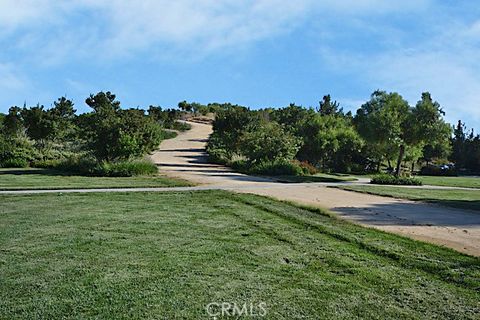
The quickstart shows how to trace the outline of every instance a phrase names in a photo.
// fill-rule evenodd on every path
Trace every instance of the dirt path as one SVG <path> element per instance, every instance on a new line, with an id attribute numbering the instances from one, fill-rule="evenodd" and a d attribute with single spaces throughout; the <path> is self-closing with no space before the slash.
<path id="1" fill-rule="evenodd" d="M 216 188 L 257 194 L 327 208 L 344 218 L 360 224 L 450 247 L 469 254 L 480 256 L 480 214 L 468 211 L 448 208 L 404 200 L 395 199 L 328 188 L 330 184 L 320 183 L 285 184 L 261 178 L 249 176 L 233 172 L 226 167 L 207 163 L 204 147 L 208 136 L 211 132 L 211 126 L 203 124 L 192 123 L 192 129 L 184 133 L 179 134 L 177 138 L 163 141 L 158 152 L 154 153 L 151 157 L 153 161 L 159 165 L 161 171 L 169 176 L 182 178 L 200 184 L 205 188 Z"/>

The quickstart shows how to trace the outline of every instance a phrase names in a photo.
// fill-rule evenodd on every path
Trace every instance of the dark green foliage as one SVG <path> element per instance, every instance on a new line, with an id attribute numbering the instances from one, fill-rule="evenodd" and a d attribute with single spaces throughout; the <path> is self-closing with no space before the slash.
<path id="1" fill-rule="evenodd" d="M 372 184 L 389 185 L 422 185 L 422 181 L 418 179 L 410 177 L 402 176 L 398 176 L 387 174 L 380 174 L 382 175 L 377 175 L 372 178 L 370 183 Z"/>
<path id="2" fill-rule="evenodd" d="M 438 143 L 432 144 L 427 144 L 423 147 L 421 160 L 425 161 L 427 166 L 432 162 L 439 160 L 447 159 L 448 157 L 451 153 L 451 145 L 447 139 L 446 141 L 442 141 Z"/>
<path id="3" fill-rule="evenodd" d="M 452 149 L 451 160 L 454 161 L 457 169 L 458 170 L 466 171 L 470 173 L 480 173 L 480 135 L 475 135 L 473 129 L 467 134 L 465 124 L 459 121 L 457 125 L 454 129 L 454 135 L 452 139 Z"/>
<path id="4" fill-rule="evenodd" d="M 103 162 L 94 167 L 93 175 L 97 176 L 116 177 L 126 177 L 142 175 L 152 175 L 158 173 L 158 169 L 156 165 L 150 162 L 144 161 L 121 161 L 112 163 Z"/>
<path id="5" fill-rule="evenodd" d="M 296 154 L 300 146 L 301 142 L 300 140 L 284 130 L 281 125 L 275 122 L 268 122 L 266 123 L 262 123 L 243 133 L 240 140 L 239 152 L 243 155 L 252 163 L 271 162 L 275 162 L 281 160 L 292 160 Z"/>
<path id="6" fill-rule="evenodd" d="M 430 176 L 457 176 L 457 171 L 454 167 L 448 166 L 442 166 L 428 165 L 421 168 L 420 173 L 421 175 Z"/>
<path id="7" fill-rule="evenodd" d="M 0 167 L 27 167 L 31 161 L 35 158 L 35 151 L 33 146 L 28 140 L 23 137 L 13 137 L 0 133 Z"/>
<path id="8" fill-rule="evenodd" d="M 318 113 L 322 115 L 322 116 L 329 115 L 334 115 L 343 114 L 343 109 L 339 107 L 339 103 L 336 101 L 332 102 L 331 100 L 331 96 L 326 94 L 323 98 L 323 100 L 319 102 L 319 104 Z"/>
<path id="9" fill-rule="evenodd" d="M 443 112 L 438 103 L 433 101 L 428 92 L 422 94 L 422 99 L 418 102 L 414 108 L 410 107 L 407 102 L 397 93 L 387 93 L 384 91 L 375 91 L 372 95 L 370 100 L 358 109 L 354 122 L 358 131 L 361 135 L 376 151 L 375 153 L 380 156 L 379 163 L 382 157 L 386 157 L 389 161 L 392 157 L 392 151 L 397 152 L 396 174 L 400 175 L 403 160 L 408 153 L 417 147 L 428 143 L 432 144 L 447 143 L 451 132 L 449 125 L 443 120 Z"/>
<path id="10" fill-rule="evenodd" d="M 187 123 L 183 122 L 175 121 L 172 125 L 168 127 L 169 129 L 181 131 L 186 131 L 191 129 L 191 125 Z"/>
<path id="11" fill-rule="evenodd" d="M 16 106 L 9 108 L 8 114 L 4 116 L 3 121 L 2 129 L 3 133 L 11 137 L 14 137 L 18 135 L 22 131 L 23 127 L 23 122 L 20 114 L 21 110 L 21 108 L 20 108 Z"/>
<path id="12" fill-rule="evenodd" d="M 237 156 L 243 157 L 253 165 L 257 163 L 274 163 L 280 160 L 291 162 L 294 158 L 312 164 L 304 172 L 313 172 L 320 168 L 324 170 L 349 171 L 356 167 L 352 163 L 359 157 L 363 142 L 352 125 L 351 118 L 343 115 L 336 102 L 330 103 L 330 96 L 325 96 L 322 106 L 322 113 L 317 113 L 313 108 L 305 108 L 292 104 L 285 108 L 274 110 L 269 108 L 256 111 L 251 111 L 246 108 L 234 107 L 222 110 L 218 113 L 213 126 L 214 131 L 209 140 L 207 148 L 211 161 L 218 163 L 229 163 Z"/>
<path id="13" fill-rule="evenodd" d="M 153 167 L 125 161 L 140 157 L 157 148 L 162 139 L 174 137 L 177 133 L 163 130 L 163 124 L 182 130 L 188 129 L 189 125 L 176 122 L 179 117 L 178 110 L 161 111 L 161 108 L 151 107 L 148 117 L 142 109 L 121 109 L 120 104 L 111 92 L 101 92 L 86 99 L 86 102 L 94 111 L 76 116 L 73 102 L 64 97 L 59 98 L 49 110 L 40 105 L 29 108 L 12 107 L 7 115 L 2 115 L 0 123 L 0 167 L 24 167 L 30 165 L 40 167 L 64 167 L 70 171 L 76 171 L 82 174 L 109 175 L 129 175 L 153 172 Z"/>
<path id="14" fill-rule="evenodd" d="M 335 171 L 344 172 L 350 171 L 352 162 L 356 155 L 360 153 L 363 142 L 351 124 L 350 120 L 340 115 L 323 115 L 317 114 L 302 126 L 297 132 L 302 139 L 303 143 L 297 156 L 298 159 L 308 161 L 325 170 L 331 169 Z"/>
<path id="15" fill-rule="evenodd" d="M 465 166 L 467 157 L 466 152 L 466 142 L 467 138 L 465 133 L 466 129 L 465 125 L 460 119 L 453 131 L 452 148 L 451 160 L 455 162 L 455 163 L 458 168 L 464 168 Z"/>
<path id="16" fill-rule="evenodd" d="M 94 110 L 92 113 L 82 115 L 79 119 L 79 126 L 85 141 L 86 150 L 90 151 L 98 161 L 112 161 L 123 160 L 140 156 L 155 149 L 159 144 L 162 138 L 162 129 L 152 118 L 145 115 L 143 110 L 137 109 L 120 110 L 120 102 L 115 100 L 115 96 L 109 92 L 101 92 L 95 95 L 91 95 L 85 102 Z"/>
<path id="17" fill-rule="evenodd" d="M 54 122 L 52 118 L 50 113 L 45 110 L 43 106 L 38 105 L 31 108 L 26 108 L 26 107 L 21 110 L 21 116 L 23 120 L 23 124 L 26 130 L 26 134 L 32 139 L 43 146 L 45 146 L 47 140 L 51 140 L 55 134 L 54 129 Z"/>
<path id="18" fill-rule="evenodd" d="M 182 112 L 176 109 L 167 109 L 163 110 L 160 106 L 155 106 L 151 105 L 147 111 L 148 112 L 148 116 L 161 125 L 163 128 L 177 130 L 181 131 L 185 131 L 190 129 L 190 125 L 183 122 L 177 121 L 182 117 Z"/>
<path id="19" fill-rule="evenodd" d="M 260 123 L 260 119 L 257 113 L 253 111 L 251 111 L 244 107 L 240 107 L 236 106 L 229 109 L 223 110 L 218 113 L 213 123 L 213 133 L 211 137 L 216 144 L 221 148 L 225 149 L 228 153 L 228 158 L 231 158 L 232 155 L 240 152 L 241 138 L 245 131 L 256 126 Z"/>
<path id="20" fill-rule="evenodd" d="M 70 174 L 89 176 L 110 177 L 126 177 L 142 175 L 149 175 L 158 173 L 158 169 L 156 165 L 150 162 L 137 160 L 133 161 L 99 162 L 94 159 L 86 157 L 72 157 L 59 161 L 46 161 L 38 163 L 36 167 L 54 169 Z"/>
<path id="21" fill-rule="evenodd" d="M 248 173 L 252 174 L 277 176 L 278 175 L 290 175 L 295 176 L 304 174 L 304 170 L 296 163 L 283 159 L 279 159 L 275 161 L 262 161 L 253 165 L 248 169 Z"/>

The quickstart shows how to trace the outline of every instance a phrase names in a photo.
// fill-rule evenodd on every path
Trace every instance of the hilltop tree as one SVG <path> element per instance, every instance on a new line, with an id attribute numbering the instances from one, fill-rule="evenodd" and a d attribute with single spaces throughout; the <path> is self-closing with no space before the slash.
<path id="1" fill-rule="evenodd" d="M 329 94 L 324 96 L 322 101 L 319 102 L 319 108 L 316 110 L 322 115 L 334 115 L 343 113 L 343 109 L 339 108 L 339 103 L 336 101 L 331 102 L 331 97 Z"/>

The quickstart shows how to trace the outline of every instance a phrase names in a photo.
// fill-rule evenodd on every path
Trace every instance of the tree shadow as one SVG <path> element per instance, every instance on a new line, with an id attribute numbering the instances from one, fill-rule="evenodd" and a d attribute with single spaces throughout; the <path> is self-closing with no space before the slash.
<path id="1" fill-rule="evenodd" d="M 57 175 L 69 175 L 66 173 L 61 171 L 50 169 L 36 169 L 31 168 L 27 169 L 4 169 L 0 170 L 0 175 L 52 175 L 50 176 Z"/>
<path id="2" fill-rule="evenodd" d="M 426 203 L 405 202 L 391 203 L 384 203 L 361 207 L 344 207 L 340 206 L 330 209 L 344 217 L 350 218 L 358 222 L 376 226 L 446 226 L 462 228 L 463 227 L 476 227 L 480 226 L 480 212 L 451 208 L 443 207 Z"/>

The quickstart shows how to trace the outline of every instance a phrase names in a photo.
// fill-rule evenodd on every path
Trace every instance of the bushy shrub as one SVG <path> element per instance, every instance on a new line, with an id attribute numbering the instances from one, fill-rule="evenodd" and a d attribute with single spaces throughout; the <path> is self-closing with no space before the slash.
<path id="1" fill-rule="evenodd" d="M 74 175 L 96 176 L 113 177 L 125 177 L 141 175 L 149 175 L 158 173 L 158 169 L 156 165 L 150 162 L 137 160 L 138 161 L 98 162 L 94 158 L 82 157 L 71 157 L 63 160 L 54 160 L 40 161 L 36 163 L 34 167 L 56 169 Z"/>
<path id="2" fill-rule="evenodd" d="M 172 129 L 180 131 L 186 131 L 191 129 L 191 125 L 187 123 L 183 122 L 176 121 L 172 123 L 171 129 Z"/>
<path id="3" fill-rule="evenodd" d="M 228 149 L 223 142 L 221 138 L 218 134 L 213 133 L 210 137 L 207 143 L 206 150 L 208 154 L 208 158 L 209 162 L 219 164 L 226 164 L 230 161 L 231 153 Z"/>
<path id="4" fill-rule="evenodd" d="M 139 157 L 154 150 L 158 147 L 163 137 L 162 128 L 153 118 L 145 115 L 143 110 L 139 109 L 120 109 L 120 102 L 115 100 L 116 96 L 109 92 L 99 92 L 98 94 L 92 95 L 86 99 L 86 103 L 93 109 L 93 112 L 79 116 L 77 123 L 80 129 L 80 135 L 85 141 L 85 150 L 90 152 L 99 161 L 122 161 L 127 160 L 133 157 Z"/>
<path id="5" fill-rule="evenodd" d="M 253 165 L 249 168 L 248 172 L 252 174 L 271 175 L 273 176 L 278 175 L 303 175 L 303 171 L 301 167 L 297 164 L 289 161 L 283 160 L 280 160 L 272 162 L 266 161 L 258 163 Z"/>
<path id="6" fill-rule="evenodd" d="M 35 151 L 31 143 L 27 139 L 21 138 L 10 138 L 0 135 L 0 167 L 8 168 L 9 167 L 13 167 L 17 168 L 22 167 L 28 167 L 29 163 L 34 157 Z"/>
<path id="7" fill-rule="evenodd" d="M 224 149 L 218 148 L 214 148 L 216 149 L 208 149 L 208 158 L 209 162 L 217 164 L 227 164 L 228 161 L 227 160 L 228 154 L 226 150 Z"/>
<path id="8" fill-rule="evenodd" d="M 123 161 L 121 162 L 117 162 L 111 163 L 107 162 L 103 162 L 94 167 L 93 173 L 94 175 L 112 177 L 125 177 L 141 175 L 150 175 L 158 173 L 158 169 L 156 165 L 150 162 L 144 161 Z"/>
<path id="9" fill-rule="evenodd" d="M 62 160 L 56 161 L 47 162 L 40 163 L 45 165 L 44 167 L 58 170 L 66 172 L 70 174 L 83 175 L 93 175 L 94 169 L 97 164 L 96 159 L 86 157 L 78 156 L 73 156 Z"/>
<path id="10" fill-rule="evenodd" d="M 293 162 L 302 168 L 304 174 L 313 175 L 318 173 L 319 172 L 318 169 L 307 161 L 300 161 L 294 160 Z"/>
<path id="11" fill-rule="evenodd" d="M 34 160 L 30 165 L 35 168 L 55 168 L 59 166 L 62 161 L 63 160 L 55 159 L 48 159 L 46 160 Z"/>
<path id="12" fill-rule="evenodd" d="M 178 134 L 174 131 L 167 130 L 163 130 L 162 135 L 163 135 L 162 139 L 170 139 L 175 138 Z"/>
<path id="13" fill-rule="evenodd" d="M 300 147 L 301 141 L 283 128 L 282 126 L 275 122 L 268 122 L 251 128 L 250 130 L 243 133 L 239 150 L 241 154 L 248 158 L 250 162 L 269 163 L 269 162 L 274 163 L 285 160 L 284 164 L 289 162 L 286 161 L 293 159 Z"/>
<path id="14" fill-rule="evenodd" d="M 229 163 L 230 167 L 234 170 L 243 173 L 249 173 L 249 164 L 244 160 L 234 160 Z"/>
<path id="15" fill-rule="evenodd" d="M 370 183 L 372 184 L 387 185 L 422 185 L 422 184 L 421 180 L 415 178 L 403 176 L 398 176 L 386 174 L 382 174 L 376 176 L 372 178 Z"/>
<path id="16" fill-rule="evenodd" d="M 438 166 L 429 165 L 421 168 L 420 174 L 422 175 L 431 176 L 456 176 L 457 172 L 455 168 L 451 166 L 438 167 Z"/>
<path id="17" fill-rule="evenodd" d="M 21 158 L 12 158 L 4 161 L 0 164 L 0 167 L 7 168 L 25 168 L 29 166 L 29 162 L 25 159 Z"/>

